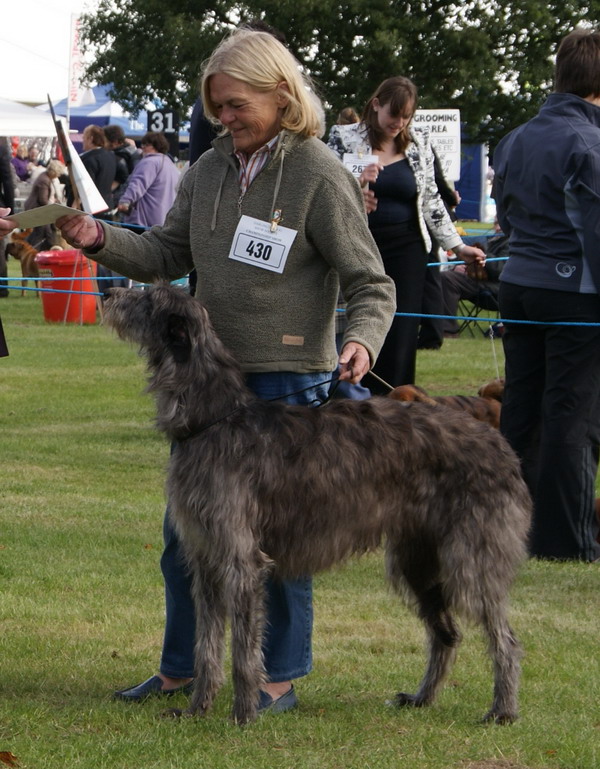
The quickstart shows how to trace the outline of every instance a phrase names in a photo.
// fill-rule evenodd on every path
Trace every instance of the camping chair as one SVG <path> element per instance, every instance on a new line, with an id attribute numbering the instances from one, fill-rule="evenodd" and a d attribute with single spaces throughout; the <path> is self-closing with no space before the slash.
<path id="1" fill-rule="evenodd" d="M 497 297 L 489 288 L 481 288 L 478 293 L 475 304 L 465 300 L 460 300 L 458 306 L 459 314 L 466 318 L 459 324 L 459 334 L 466 329 L 472 337 L 476 336 L 473 326 L 476 326 L 484 337 L 487 335 L 482 323 L 478 320 L 483 312 L 490 313 L 495 313 L 495 317 L 490 317 L 490 324 L 499 319 L 499 307 Z"/>

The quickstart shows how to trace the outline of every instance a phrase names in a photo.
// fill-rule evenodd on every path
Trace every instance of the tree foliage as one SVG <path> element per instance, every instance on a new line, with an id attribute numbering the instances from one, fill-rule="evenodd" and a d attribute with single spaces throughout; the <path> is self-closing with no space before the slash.
<path id="1" fill-rule="evenodd" d="M 437 0 L 267 0 L 178 0 L 173 4 L 160 0 L 100 0 L 98 10 L 82 18 L 82 36 L 86 46 L 94 51 L 94 61 L 86 68 L 89 79 L 112 87 L 111 97 L 135 113 L 150 100 L 186 112 L 197 96 L 201 64 L 227 32 L 241 22 L 260 18 L 284 33 L 291 50 L 311 74 L 328 109 L 329 123 L 343 106 L 353 106 L 360 110 L 378 83 L 390 75 L 404 74 L 418 84 L 421 107 L 459 108 L 470 140 L 495 142 L 510 129 L 533 116 L 551 88 L 553 54 L 560 39 L 578 24 L 599 18 L 600 0 L 581 2 L 577 0 L 472 0 L 448 2 Z"/>

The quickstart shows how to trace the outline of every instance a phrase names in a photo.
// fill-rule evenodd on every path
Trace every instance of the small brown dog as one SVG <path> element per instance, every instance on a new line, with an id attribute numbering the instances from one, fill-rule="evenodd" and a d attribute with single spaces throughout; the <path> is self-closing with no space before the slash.
<path id="1" fill-rule="evenodd" d="M 11 235 L 11 240 L 6 247 L 6 255 L 9 255 L 20 261 L 23 280 L 21 281 L 22 289 L 21 293 L 22 297 L 26 293 L 24 289 L 27 283 L 26 278 L 39 278 L 39 271 L 36 259 L 38 252 L 35 248 L 28 243 L 26 239 L 32 229 L 20 231 L 14 231 Z M 35 295 L 40 295 L 36 289 Z M 36 279 L 35 283 L 37 288 L 38 284 Z"/>
<path id="2" fill-rule="evenodd" d="M 479 389 L 478 394 L 481 397 L 495 399 L 501 403 L 503 399 L 503 395 L 505 382 L 504 378 L 499 378 L 492 380 L 484 385 Z"/>
<path id="3" fill-rule="evenodd" d="M 415 401 L 436 406 L 441 405 L 457 410 L 464 411 L 480 421 L 488 423 L 495 428 L 499 428 L 501 404 L 497 394 L 502 392 L 503 380 L 495 380 L 482 387 L 479 392 L 480 396 L 465 396 L 461 395 L 449 396 L 430 396 L 421 388 L 415 385 L 403 385 L 395 388 L 388 396 L 393 399 L 408 402 Z"/>

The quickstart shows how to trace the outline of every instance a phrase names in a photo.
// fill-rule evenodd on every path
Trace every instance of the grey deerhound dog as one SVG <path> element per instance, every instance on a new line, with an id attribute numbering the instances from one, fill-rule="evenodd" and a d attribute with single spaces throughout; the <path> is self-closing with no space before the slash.
<path id="1" fill-rule="evenodd" d="M 263 582 L 269 570 L 282 577 L 296 577 L 324 570 L 354 554 L 373 551 L 385 540 L 387 576 L 393 588 L 412 604 L 427 628 L 430 658 L 417 694 L 397 693 L 395 704 L 421 706 L 432 703 L 449 671 L 460 637 L 453 611 L 483 625 L 494 666 L 494 700 L 484 720 L 505 723 L 516 719 L 520 650 L 507 619 L 507 593 L 526 551 L 525 545 L 530 519 L 530 498 L 520 475 L 517 458 L 496 430 L 451 410 L 417 403 L 403 404 L 383 397 L 362 401 L 337 400 L 317 408 L 260 401 L 248 390 L 238 364 L 217 337 L 202 304 L 181 289 L 160 283 L 147 291 L 116 289 L 107 303 L 106 320 L 121 337 L 138 344 L 149 362 L 149 390 L 157 396 L 157 426 L 175 443 L 166 484 L 171 510 L 192 574 L 197 623 L 195 683 L 187 715 L 206 713 L 223 681 L 222 668 L 226 618 L 231 620 L 235 722 L 245 723 L 255 719 L 260 687 L 266 678 L 260 649 L 265 623 Z"/>

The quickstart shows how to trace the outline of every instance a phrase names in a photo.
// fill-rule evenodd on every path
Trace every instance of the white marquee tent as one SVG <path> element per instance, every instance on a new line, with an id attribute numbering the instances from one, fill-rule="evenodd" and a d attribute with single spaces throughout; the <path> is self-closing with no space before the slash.
<path id="1" fill-rule="evenodd" d="M 55 137 L 55 128 L 50 113 L 12 101 L 0 98 L 0 137 L 9 137 L 13 136 L 24 137 Z"/>

